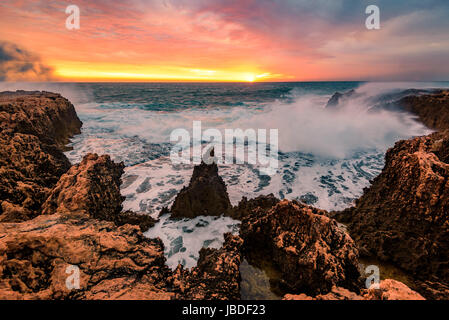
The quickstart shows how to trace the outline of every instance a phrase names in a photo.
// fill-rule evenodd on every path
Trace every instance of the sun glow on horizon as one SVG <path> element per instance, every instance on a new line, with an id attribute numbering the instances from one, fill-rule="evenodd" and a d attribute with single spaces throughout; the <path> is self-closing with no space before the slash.
<path id="1" fill-rule="evenodd" d="M 260 80 L 278 79 L 280 75 L 273 74 L 268 72 L 261 72 L 252 67 L 238 67 L 231 69 L 219 69 L 215 70 L 209 69 L 179 67 L 173 66 L 142 66 L 118 64 L 78 63 L 56 63 L 54 75 L 63 80 L 74 80 L 79 81 L 83 80 L 92 81 L 188 81 L 232 82 L 254 82 Z"/>

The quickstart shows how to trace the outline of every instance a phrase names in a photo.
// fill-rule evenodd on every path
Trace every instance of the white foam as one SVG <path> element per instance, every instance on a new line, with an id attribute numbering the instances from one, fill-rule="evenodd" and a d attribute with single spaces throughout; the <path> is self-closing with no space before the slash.
<path id="1" fill-rule="evenodd" d="M 238 232 L 239 221 L 234 220 L 228 217 L 209 217 L 200 216 L 193 219 L 171 220 L 165 214 L 155 226 L 147 231 L 144 235 L 150 238 L 155 238 L 159 237 L 164 243 L 165 250 L 164 252 L 167 258 L 167 264 L 170 268 L 175 269 L 180 264 L 184 265 L 187 269 L 195 266 L 199 257 L 199 252 L 203 247 L 214 248 L 218 248 L 222 247 L 224 240 L 223 234 L 229 232 L 234 233 Z"/>

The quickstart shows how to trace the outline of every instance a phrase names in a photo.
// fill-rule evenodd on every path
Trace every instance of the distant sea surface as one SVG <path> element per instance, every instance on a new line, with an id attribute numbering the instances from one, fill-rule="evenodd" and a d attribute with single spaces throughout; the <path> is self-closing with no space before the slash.
<path id="1" fill-rule="evenodd" d="M 124 208 L 155 216 L 163 206 L 170 206 L 179 190 L 188 184 L 194 165 L 172 165 L 169 156 L 171 148 L 170 133 L 179 127 L 192 131 L 192 121 L 201 119 L 203 128 L 232 129 L 279 129 L 279 168 L 274 176 L 261 175 L 255 167 L 249 164 L 219 165 L 219 173 L 226 183 L 232 203 L 236 205 L 243 195 L 249 198 L 271 193 L 280 198 L 296 199 L 327 210 L 342 209 L 351 205 L 369 183 L 383 168 L 385 151 L 399 140 L 430 132 L 408 114 L 384 110 L 374 111 L 370 109 L 377 96 L 402 89 L 448 87 L 449 83 L 373 83 L 351 82 L 302 82 L 298 83 L 88 83 L 2 84 L 3 89 L 42 89 L 59 92 L 72 101 L 83 124 L 82 133 L 72 139 L 72 150 L 65 153 L 72 163 L 78 163 L 87 152 L 108 154 L 116 161 L 123 161 L 126 167 L 121 190 L 125 197 Z M 228 218 L 199 217 L 195 219 L 173 222 L 164 218 L 146 233 L 151 237 L 160 237 L 164 242 L 169 266 L 174 267 L 180 262 L 188 267 L 195 266 L 200 247 L 221 247 L 223 240 L 223 232 L 238 232 L 238 222 Z M 336 109 L 325 108 L 327 101 L 337 91 L 342 92 L 355 89 L 361 96 Z"/>

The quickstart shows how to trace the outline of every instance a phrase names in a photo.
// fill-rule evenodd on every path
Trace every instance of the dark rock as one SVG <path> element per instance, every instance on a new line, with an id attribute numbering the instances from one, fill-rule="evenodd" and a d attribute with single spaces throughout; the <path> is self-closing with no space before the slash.
<path id="1" fill-rule="evenodd" d="M 326 108 L 328 108 L 337 107 L 340 103 L 343 100 L 348 99 L 353 96 L 356 93 L 354 89 L 352 89 L 347 92 L 342 94 L 343 93 L 338 92 L 334 93 L 334 94 L 329 100 L 326 106 Z"/>
<path id="2" fill-rule="evenodd" d="M 214 163 L 209 165 L 202 162 L 201 164 L 194 167 L 193 173 L 189 185 L 181 190 L 176 197 L 171 210 L 171 218 L 177 219 L 182 218 L 192 218 L 203 215 L 206 216 L 219 216 L 225 214 L 231 207 L 231 205 L 224 182 L 218 174 L 218 166 Z"/>
<path id="3" fill-rule="evenodd" d="M 244 241 L 244 250 L 264 252 L 266 257 L 270 257 L 282 273 L 283 285 L 287 291 L 317 295 L 328 293 L 334 286 L 338 286 L 354 290 L 359 289 L 358 252 L 355 244 L 348 234 L 338 228 L 336 221 L 325 216 L 326 212 L 300 203 L 283 200 L 274 207 L 268 210 L 256 210 L 242 221 L 240 234 Z"/>

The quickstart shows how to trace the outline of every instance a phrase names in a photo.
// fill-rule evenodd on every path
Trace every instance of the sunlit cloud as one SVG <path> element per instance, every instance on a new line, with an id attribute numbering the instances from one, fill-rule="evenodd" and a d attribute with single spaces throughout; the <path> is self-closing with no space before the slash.
<path id="1" fill-rule="evenodd" d="M 339 80 L 443 80 L 449 78 L 449 65 L 443 62 L 449 51 L 449 43 L 447 39 L 449 3 L 443 0 L 409 1 L 374 0 L 381 10 L 381 30 L 369 31 L 364 27 L 365 7 L 373 1 L 319 0 L 314 1 L 226 0 L 178 0 L 152 1 L 136 0 L 114 1 L 76 1 L 81 11 L 81 29 L 74 32 L 65 28 L 65 1 L 7 1 L 0 2 L 0 39 L 17 45 L 41 58 L 42 65 L 51 66 L 63 81 L 157 81 L 264 81 Z"/>

